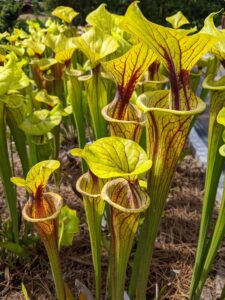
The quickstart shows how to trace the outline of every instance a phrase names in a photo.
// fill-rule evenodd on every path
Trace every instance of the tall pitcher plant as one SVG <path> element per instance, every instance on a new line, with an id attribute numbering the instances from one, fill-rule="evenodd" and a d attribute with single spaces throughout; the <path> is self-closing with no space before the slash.
<path id="1" fill-rule="evenodd" d="M 224 163 L 224 154 L 220 155 L 219 150 L 223 143 L 222 134 L 224 128 L 221 122 L 217 122 L 217 118 L 219 111 L 225 106 L 225 80 L 224 76 L 218 80 L 214 80 L 218 70 L 217 63 L 215 62 L 211 73 L 204 80 L 203 85 L 204 89 L 210 91 L 210 102 L 208 140 L 208 154 L 206 174 L 205 185 L 205 191 L 199 237 L 194 269 L 190 290 L 190 299 L 199 299 L 207 274 L 207 270 L 209 270 L 210 266 L 209 262 L 212 257 L 209 259 L 211 253 L 216 251 L 215 236 L 216 228 L 213 234 L 210 230 L 210 225 L 212 225 L 212 215 L 219 181 L 222 171 Z M 218 40 L 209 51 L 214 54 L 217 61 L 224 65 L 225 57 L 225 49 L 224 45 L 225 35 L 225 31 L 217 29 L 213 21 L 214 16 L 219 13 L 211 13 L 205 20 L 204 26 L 201 31 L 201 32 L 210 34 L 218 39 Z M 221 205 L 220 215 L 223 210 L 223 205 Z M 219 224 L 219 217 L 217 224 Z M 212 243 L 214 239 L 214 246 Z"/>
<path id="2" fill-rule="evenodd" d="M 200 113 L 205 109 L 205 105 L 192 91 L 189 84 L 189 77 L 191 69 L 204 53 L 208 51 L 216 41 L 210 35 L 198 33 L 190 36 L 188 34 L 194 30 L 177 30 L 164 27 L 153 23 L 145 19 L 138 7 L 136 3 L 131 4 L 126 13 L 123 25 L 126 30 L 136 36 L 148 45 L 157 56 L 167 69 L 170 83 L 170 90 L 158 91 L 146 93 L 140 96 L 137 101 L 139 108 L 146 114 L 147 120 L 147 151 L 149 156 L 153 161 L 153 165 L 148 177 L 148 190 L 151 200 L 150 207 L 145 215 L 145 219 L 141 231 L 133 269 L 129 292 L 131 299 L 142 299 L 146 299 L 146 291 L 149 269 L 151 261 L 155 239 L 160 225 L 160 221 L 169 191 L 176 165 L 185 142 L 194 116 Z"/>
<path id="3" fill-rule="evenodd" d="M 49 259 L 51 268 L 56 290 L 57 298 L 60 300 L 68 299 L 72 300 L 73 298 L 69 289 L 64 282 L 62 277 L 59 259 L 58 240 L 59 221 L 58 219 L 63 203 L 62 197 L 60 195 L 50 192 L 45 192 L 44 190 L 48 180 L 52 173 L 60 167 L 60 162 L 55 160 L 47 160 L 38 163 L 31 168 L 25 179 L 17 177 L 12 177 L 11 181 L 17 185 L 25 188 L 30 195 L 30 199 L 25 205 L 22 211 L 23 218 L 27 221 L 32 223 L 44 245 Z"/>
<path id="4" fill-rule="evenodd" d="M 77 183 L 77 188 L 83 196 L 86 215 L 89 228 L 94 267 L 96 276 L 96 299 L 101 299 L 100 283 L 101 283 L 100 255 L 101 251 L 101 221 L 104 209 L 105 201 L 109 204 L 110 210 L 110 238 L 109 269 L 109 299 L 123 300 L 126 271 L 127 265 L 131 250 L 134 237 L 138 227 L 140 214 L 146 211 L 149 205 L 149 197 L 145 190 L 140 187 L 138 181 L 138 176 L 147 172 L 151 166 L 152 162 L 148 158 L 146 153 L 139 145 L 132 141 L 117 137 L 101 138 L 82 150 L 75 149 L 70 152 L 74 155 L 78 155 L 85 159 L 90 169 L 87 173 L 81 176 Z"/>
<path id="5" fill-rule="evenodd" d="M 142 42 L 134 46 L 122 56 L 110 61 L 106 62 L 103 64 L 105 68 L 113 77 L 116 83 L 116 94 L 114 100 L 102 110 L 103 117 L 109 122 L 110 132 L 111 136 L 119 136 L 125 138 L 131 139 L 139 143 L 143 127 L 145 124 L 145 119 L 143 114 L 134 104 L 130 103 L 130 100 L 138 82 L 146 70 L 156 59 L 155 54 Z"/>

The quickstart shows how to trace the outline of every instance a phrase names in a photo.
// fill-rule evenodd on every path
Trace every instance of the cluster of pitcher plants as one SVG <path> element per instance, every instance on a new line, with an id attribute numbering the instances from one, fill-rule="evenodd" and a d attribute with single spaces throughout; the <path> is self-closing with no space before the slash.
<path id="1" fill-rule="evenodd" d="M 127 299 L 146 300 L 146 292 L 154 245 L 175 170 L 189 133 L 197 117 L 206 107 L 204 100 L 210 90 L 210 99 L 207 165 L 203 206 L 199 238 L 192 280 L 189 293 L 189 300 L 200 300 L 201 293 L 218 249 L 225 234 L 225 192 L 222 197 L 218 217 L 214 225 L 212 215 L 215 203 L 218 184 L 224 165 L 225 149 L 225 76 L 216 80 L 219 69 L 225 66 L 225 30 L 215 28 L 213 17 L 221 12 L 212 13 L 208 16 L 202 29 L 191 28 L 187 19 L 180 12 L 167 18 L 168 27 L 152 23 L 143 16 L 137 3 L 133 2 L 123 17 L 107 11 L 104 3 L 86 17 L 87 26 L 75 27 L 72 22 L 78 14 L 72 8 L 59 6 L 52 12 L 53 18 L 47 20 L 44 26 L 28 20 L 28 32 L 17 28 L 10 33 L 0 33 L 0 155 L 1 159 L 0 172 L 9 211 L 11 235 L 1 234 L 0 248 L 7 252 L 13 251 L 20 255 L 26 253 L 24 237 L 31 228 L 27 225 L 30 221 L 44 245 L 48 254 L 58 300 L 75 299 L 69 286 L 64 282 L 60 268 L 59 255 L 60 247 L 71 245 L 74 235 L 78 230 L 79 221 L 75 211 L 63 205 L 63 200 L 59 194 L 44 191 L 50 176 L 54 173 L 53 182 L 60 188 L 61 179 L 59 153 L 62 138 L 76 138 L 78 147 L 70 150 L 69 156 L 80 156 L 83 175 L 76 181 L 76 188 L 82 197 L 89 231 L 93 264 L 95 273 L 95 300 L 103 299 L 103 295 L 112 300 L 124 300 L 125 291 Z M 101 291 L 102 281 L 101 270 L 102 230 L 107 231 L 107 246 L 109 265 L 106 291 Z M 23 209 L 19 205 L 14 184 L 24 187 L 28 193 Z M 15 176 L 13 153 L 16 149 L 21 162 L 24 179 Z M 134 241 L 136 245 L 130 278 L 125 277 Z M 87 289 L 82 289 L 80 299 L 93 299 Z M 21 216 L 27 221 L 24 227 Z M 220 297 L 224 299 L 225 287 Z"/>

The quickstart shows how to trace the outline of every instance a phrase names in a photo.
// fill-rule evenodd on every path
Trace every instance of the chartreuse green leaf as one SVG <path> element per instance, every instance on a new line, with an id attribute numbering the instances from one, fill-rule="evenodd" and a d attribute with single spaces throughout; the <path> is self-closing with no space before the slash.
<path id="1" fill-rule="evenodd" d="M 127 30 L 135 35 L 144 42 L 155 52 L 158 57 L 164 64 L 168 71 L 173 73 L 180 74 L 182 69 L 190 71 L 203 54 L 207 52 L 217 40 L 206 34 L 196 34 L 189 36 L 186 35 L 190 32 L 182 31 L 182 32 L 153 23 L 147 20 L 143 15 L 139 9 L 136 2 L 133 2 L 129 7 L 126 13 L 123 25 Z"/>
<path id="2" fill-rule="evenodd" d="M 201 221 L 198 244 L 193 275 L 190 290 L 190 298 L 193 297 L 194 293 L 202 274 L 204 262 L 208 252 L 209 243 L 210 239 L 208 238 L 209 230 L 212 218 L 213 208 L 215 203 L 218 184 L 220 178 L 224 163 L 224 158 L 219 154 L 219 150 L 223 143 L 222 135 L 224 128 L 222 125 L 217 123 L 217 116 L 220 110 L 224 107 L 225 103 L 225 77 L 220 78 L 218 81 L 214 81 L 214 75 L 212 74 L 205 78 L 203 84 L 203 88 L 211 90 L 209 119 L 208 140 L 208 151 L 206 175 L 205 184 L 205 189 Z"/>
<path id="3" fill-rule="evenodd" d="M 60 103 L 60 99 L 56 96 L 52 95 L 49 95 L 45 89 L 44 89 L 40 91 L 35 95 L 35 100 L 39 102 L 42 102 L 50 106 L 50 107 L 54 107 L 56 105 Z"/>
<path id="4" fill-rule="evenodd" d="M 182 27 L 182 26 L 190 23 L 188 19 L 185 17 L 181 11 L 178 11 L 177 13 L 171 16 L 166 18 L 166 21 L 170 23 L 174 29 L 178 29 L 178 28 Z"/>
<path id="5" fill-rule="evenodd" d="M 41 71 L 45 71 L 49 69 L 49 68 L 57 63 L 57 60 L 52 58 L 43 58 L 39 60 L 33 60 L 30 62 L 34 65 L 37 65 Z"/>
<path id="6" fill-rule="evenodd" d="M 4 95 L 4 94 L 8 93 L 9 90 L 17 90 L 22 89 L 28 86 L 29 84 L 29 79 L 18 64 L 17 63 L 17 59 L 14 53 L 11 53 L 8 62 L 2 67 L 0 67 L 0 95 Z"/>
<path id="7" fill-rule="evenodd" d="M 57 17 L 66 22 L 67 23 L 71 23 L 76 16 L 80 14 L 79 13 L 73 10 L 73 8 L 65 6 L 58 6 L 53 10 L 52 15 Z"/>
<path id="8" fill-rule="evenodd" d="M 29 116 L 20 124 L 20 128 L 25 132 L 30 135 L 43 135 L 47 133 L 55 127 L 59 125 L 61 121 L 62 117 L 60 112 L 58 111 L 50 111 L 46 109 L 41 109 L 43 110 L 38 110 L 33 112 L 33 114 Z"/>
<path id="9" fill-rule="evenodd" d="M 139 222 L 140 213 L 145 212 L 149 205 L 149 197 L 147 193 L 135 184 L 121 178 L 118 178 L 106 183 L 101 192 L 101 196 L 110 206 L 110 227 L 111 237 L 110 260 L 110 293 L 111 299 L 124 300 L 124 288 L 126 272 L 126 269 L 133 241 Z"/>
<path id="10" fill-rule="evenodd" d="M 156 59 L 156 55 L 143 43 L 134 46 L 126 53 L 122 56 L 102 64 L 105 68 L 114 78 L 117 86 L 117 91 L 115 100 L 104 108 L 102 113 L 105 119 L 109 122 L 111 135 L 119 136 L 125 138 L 131 139 L 139 143 L 139 141 L 144 123 L 143 115 L 137 109 L 133 104 L 129 103 L 137 83 L 150 64 Z"/>
<path id="11" fill-rule="evenodd" d="M 217 122 L 222 125 L 225 126 L 225 108 L 223 107 L 220 111 L 217 117 Z"/>
<path id="12" fill-rule="evenodd" d="M 4 102 L 8 108 L 16 109 L 20 107 L 24 104 L 26 97 L 18 93 L 11 93 L 13 94 L 8 94 L 0 96 L 0 101 Z M 24 110 L 24 107 L 23 108 Z"/>
<path id="13" fill-rule="evenodd" d="M 126 53 L 124 55 L 110 61 L 103 63 L 104 68 L 111 74 L 115 81 L 118 86 L 119 95 L 122 101 L 128 102 L 131 97 L 137 83 L 151 63 L 152 63 L 156 60 L 156 56 L 144 43 L 140 43 L 135 45 Z"/>
<path id="14" fill-rule="evenodd" d="M 103 137 L 107 135 L 107 127 L 106 122 L 103 118 L 101 114 L 101 110 L 105 107 L 108 102 L 108 79 L 104 78 L 101 76 L 99 63 L 108 55 L 114 52 L 120 45 L 109 35 L 103 31 L 97 28 L 92 28 L 85 33 L 78 37 L 74 38 L 75 45 L 86 55 L 90 62 L 92 70 L 92 74 L 88 76 L 84 76 L 79 79 L 84 81 L 87 98 L 88 105 L 91 117 L 92 125 L 94 132 L 94 138 L 97 139 Z"/>
<path id="15" fill-rule="evenodd" d="M 148 69 L 145 73 L 142 78 L 138 83 L 138 85 L 136 91 L 138 95 L 139 95 L 148 91 L 161 90 L 163 90 L 166 83 L 167 84 L 168 83 L 168 79 L 163 73 L 163 68 L 164 68 L 158 59 L 157 59 L 149 65 Z"/>
<path id="16" fill-rule="evenodd" d="M 18 186 L 22 186 L 32 195 L 34 199 L 41 196 L 43 190 L 47 183 L 49 179 L 49 178 L 54 171 L 60 167 L 60 162 L 56 160 L 47 160 L 38 163 L 31 168 L 26 177 L 26 179 L 24 179 L 17 177 L 13 177 L 12 176 L 11 181 Z"/>
<path id="17" fill-rule="evenodd" d="M 44 39 L 44 44 L 53 50 L 56 54 L 56 59 L 61 56 L 64 54 L 62 53 L 69 55 L 68 53 L 70 53 L 71 57 L 76 47 L 75 45 L 74 38 L 69 37 L 63 32 L 51 33 L 53 32 L 48 32 Z"/>
<path id="18" fill-rule="evenodd" d="M 85 124 L 83 105 L 82 84 L 83 83 L 78 80 L 79 77 L 82 73 L 76 70 L 68 70 L 66 71 L 67 81 L 67 103 L 69 103 L 72 105 L 72 109 L 73 115 L 75 121 L 78 138 L 78 144 L 80 148 L 84 147 L 86 143 L 85 128 L 84 124 Z M 82 167 L 83 171 L 87 170 L 83 162 Z"/>
<path id="19" fill-rule="evenodd" d="M 84 205 L 87 222 L 89 230 L 91 244 L 92 256 L 95 273 L 96 295 L 96 300 L 101 300 L 101 228 L 103 213 L 104 213 L 105 203 L 100 196 L 101 190 L 106 180 L 98 179 L 93 173 L 89 171 L 90 172 L 86 173 L 79 178 L 76 184 L 76 188 L 78 192 L 80 192 L 83 198 Z"/>
<path id="20" fill-rule="evenodd" d="M 112 14 L 106 9 L 106 5 L 107 4 L 103 3 L 95 10 L 88 14 L 87 18 L 86 19 L 87 23 L 111 35 L 112 33 L 120 30 L 119 26 L 123 19 L 123 16 Z"/>
<path id="21" fill-rule="evenodd" d="M 56 53 L 55 58 L 58 62 L 62 63 L 69 62 L 72 58 L 74 52 L 76 48 L 74 47 L 75 48 L 70 48 Z"/>
<path id="22" fill-rule="evenodd" d="M 81 155 L 81 157 L 85 159 L 90 169 L 97 177 L 102 178 L 125 177 L 135 177 L 146 172 L 151 168 L 152 162 L 148 158 L 144 150 L 136 143 L 131 140 L 121 138 L 117 137 L 107 137 L 95 141 L 92 145 L 85 146 L 84 150 L 77 153 L 76 149 L 69 151 L 73 155 Z"/>
<path id="23" fill-rule="evenodd" d="M 107 136 L 107 126 L 106 122 L 102 116 L 101 113 L 102 109 L 106 106 L 108 99 L 108 93 L 107 95 L 108 87 L 108 79 L 102 77 L 100 73 L 98 68 L 96 69 L 95 69 L 92 75 L 83 76 L 78 79 L 84 82 L 87 97 L 87 101 L 90 113 L 92 125 L 94 133 L 94 138 L 96 139 L 101 138 Z"/>
<path id="24" fill-rule="evenodd" d="M 7 52 L 14 53 L 18 56 L 21 57 L 24 55 L 25 50 L 19 46 L 17 46 L 6 44 L 1 44 L 0 47 L 1 50 L 0 51 L 2 50 L 4 51 L 2 52 L 6 54 Z"/>
<path id="25" fill-rule="evenodd" d="M 215 54 L 222 62 L 225 58 L 225 47 L 224 43 L 225 35 L 225 30 L 223 29 L 218 29 L 215 25 L 213 20 L 214 16 L 215 16 L 221 12 L 220 10 L 219 12 L 215 12 L 210 14 L 205 20 L 204 22 L 204 26 L 201 30 L 200 32 L 207 34 L 209 34 L 217 38 L 218 40 L 212 47 L 210 50 L 213 54 Z"/>
<path id="26" fill-rule="evenodd" d="M 132 299 L 136 294 L 136 299 L 145 299 L 147 281 L 155 240 L 159 227 L 165 204 L 169 191 L 171 183 L 177 163 L 186 140 L 194 116 L 202 112 L 205 108 L 206 104 L 193 94 L 189 95 L 190 101 L 190 110 L 177 111 L 170 109 L 168 102 L 169 90 L 156 91 L 143 94 L 138 97 L 137 104 L 142 111 L 145 112 L 147 120 L 146 128 L 147 136 L 147 150 L 148 156 L 152 159 L 153 164 L 148 177 L 148 190 L 151 201 L 150 206 L 146 214 L 141 230 L 135 262 L 132 273 L 131 283 L 129 291 L 129 294 Z"/>
<path id="27" fill-rule="evenodd" d="M 135 35 L 152 49 L 169 72 L 169 76 L 171 87 L 171 98 L 172 108 L 178 110 L 180 109 L 180 89 L 186 89 L 188 84 L 188 77 L 189 73 L 192 68 L 202 56 L 205 53 L 212 47 L 217 40 L 216 38 L 206 34 L 199 33 L 188 36 L 189 31 L 180 31 L 162 26 L 149 21 L 143 16 L 136 3 L 134 2 L 129 7 L 125 15 L 123 26 L 129 32 Z M 187 99 L 187 109 L 189 109 L 188 104 L 190 99 Z"/>
<path id="28" fill-rule="evenodd" d="M 119 48 L 112 55 L 112 57 L 116 57 L 121 55 L 128 51 L 131 47 L 130 41 L 127 41 L 127 37 L 126 35 L 120 26 L 123 20 L 123 16 L 110 13 L 106 8 L 106 4 L 104 3 L 103 3 L 95 10 L 89 13 L 89 14 L 86 19 L 87 23 L 110 35 L 113 39 L 117 41 L 119 45 Z"/>
<path id="29" fill-rule="evenodd" d="M 108 55 L 116 51 L 119 46 L 115 39 L 114 39 L 108 34 L 101 30 L 97 28 L 92 28 L 86 32 L 79 37 L 74 38 L 75 45 L 85 54 L 90 61 L 92 66 L 92 68 L 96 66 L 100 61 L 100 60 L 104 58 Z"/>
<path id="30" fill-rule="evenodd" d="M 28 39 L 27 39 L 22 42 L 22 46 L 26 48 L 31 49 L 34 53 L 35 54 L 42 55 L 44 52 L 46 47 L 45 46 L 43 43 L 37 40 L 33 40 L 32 38 Z"/>
<path id="31" fill-rule="evenodd" d="M 220 111 L 217 117 L 217 122 L 225 127 L 225 108 L 223 107 Z M 221 156 L 225 157 L 225 145 L 223 145 L 219 148 L 219 152 Z M 223 136 L 222 134 L 223 142 L 225 142 L 225 131 L 223 131 Z"/>
<path id="32" fill-rule="evenodd" d="M 61 209 L 59 216 L 59 240 L 58 244 L 60 249 L 61 246 L 71 246 L 73 241 L 74 235 L 79 232 L 79 225 L 80 221 L 75 210 L 71 209 L 66 205 Z"/>

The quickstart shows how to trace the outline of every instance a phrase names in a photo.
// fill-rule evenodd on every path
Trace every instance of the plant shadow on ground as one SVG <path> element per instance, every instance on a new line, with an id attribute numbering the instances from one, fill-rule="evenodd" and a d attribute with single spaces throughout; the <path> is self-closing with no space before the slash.
<path id="1" fill-rule="evenodd" d="M 188 299 L 187 295 L 192 274 L 192 270 L 198 235 L 204 186 L 204 170 L 200 164 L 192 156 L 188 155 L 178 166 L 173 182 L 171 190 L 166 206 L 159 234 L 156 241 L 153 261 L 149 278 L 147 300 L 154 299 L 156 288 L 160 291 L 164 291 L 163 296 L 159 299 Z M 94 293 L 94 277 L 88 233 L 88 229 L 86 224 L 82 200 L 77 195 L 72 187 L 79 176 L 81 172 L 78 160 L 68 160 L 65 149 L 61 150 L 62 173 L 63 181 L 60 188 L 60 192 L 67 204 L 72 208 L 76 209 L 77 213 L 81 220 L 81 229 L 79 234 L 75 238 L 72 247 L 62 249 L 61 254 L 61 263 L 64 277 L 76 296 L 75 280 L 78 279 L 83 283 Z M 38 244 L 34 254 L 32 253 L 29 261 L 17 260 L 14 268 L 9 269 L 5 262 L 0 262 L 0 299 L 24 299 L 21 290 L 21 280 L 26 287 L 31 299 L 40 300 L 49 299 L 47 300 L 55 299 L 52 279 L 46 254 L 42 245 Z M 218 282 L 214 279 L 218 277 L 224 277 L 225 269 L 224 256 L 223 251 L 220 250 L 210 276 L 207 282 L 207 287 L 204 292 L 209 294 L 203 299 L 216 299 L 218 292 Z M 103 250 L 102 257 L 103 282 L 102 287 L 103 294 L 102 299 L 104 299 L 105 287 L 105 283 L 107 276 L 107 255 Z M 20 174 L 19 165 L 15 157 L 15 168 L 18 168 L 17 173 Z M 131 269 L 129 266 L 127 274 L 128 282 L 130 275 Z M 4 211 L 4 205 L 0 200 L 0 208 Z M 22 201 L 24 194 L 19 192 L 19 197 Z M 0 194 L 2 194 L 2 187 L 0 184 Z"/>

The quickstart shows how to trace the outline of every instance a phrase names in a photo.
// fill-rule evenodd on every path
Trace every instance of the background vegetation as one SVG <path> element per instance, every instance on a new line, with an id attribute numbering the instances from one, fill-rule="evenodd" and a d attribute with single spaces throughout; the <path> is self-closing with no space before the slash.
<path id="1" fill-rule="evenodd" d="M 23 7 L 26 5 L 30 5 L 33 9 L 34 14 L 37 15 L 42 11 L 44 6 L 46 12 L 49 12 L 59 5 L 70 6 L 79 12 L 80 12 L 80 16 L 76 20 L 77 24 L 85 24 L 85 19 L 88 13 L 98 7 L 101 3 L 105 2 L 109 11 L 120 14 L 123 14 L 132 0 L 84 0 L 80 1 L 76 0 L 47 0 L 43 1 L 33 0 L 0 0 L 0 32 L 10 31 L 12 27 L 21 23 L 22 22 L 17 20 L 19 15 L 23 12 Z M 203 24 L 204 18 L 212 12 L 217 11 L 225 7 L 225 3 L 224 0 L 190 0 L 186 1 L 166 0 L 140 0 L 140 7 L 145 16 L 152 21 L 164 25 L 168 25 L 165 19 L 168 16 L 172 15 L 178 11 L 181 10 L 190 21 L 192 25 L 196 25 L 200 28 Z M 217 25 L 220 25 L 220 17 L 216 21 Z M 44 5 L 40 5 L 41 2 Z"/>

